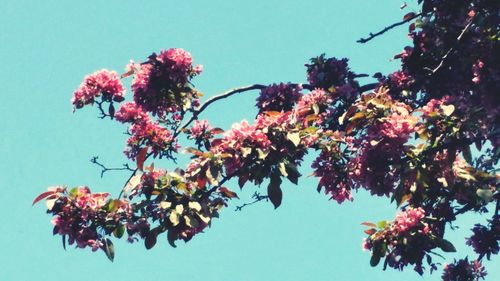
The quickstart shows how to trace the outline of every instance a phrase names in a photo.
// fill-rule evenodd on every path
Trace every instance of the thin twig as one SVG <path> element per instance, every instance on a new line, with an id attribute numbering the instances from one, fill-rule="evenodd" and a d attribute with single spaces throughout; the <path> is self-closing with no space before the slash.
<path id="1" fill-rule="evenodd" d="M 450 55 L 456 48 L 462 40 L 464 35 L 468 30 L 472 24 L 474 20 L 475 17 L 472 17 L 467 25 L 466 25 L 457 38 L 457 41 L 455 45 L 450 48 L 442 58 L 438 66 L 433 69 L 430 74 L 431 76 L 433 75 L 442 68 Z"/>
<path id="2" fill-rule="evenodd" d="M 95 164 L 101 167 L 102 168 L 101 173 L 101 178 L 103 177 L 105 172 L 110 171 L 121 171 L 125 170 L 132 171 L 134 170 L 130 168 L 128 164 L 123 164 L 123 167 L 117 168 L 118 167 L 110 168 L 106 167 L 106 166 L 98 161 L 98 156 L 94 156 L 91 160 L 90 159 L 91 163 Z"/>
<path id="3" fill-rule="evenodd" d="M 255 192 L 252 197 L 253 198 L 255 198 L 255 200 L 249 203 L 245 203 L 242 205 L 236 207 L 235 210 L 236 211 L 241 211 L 244 207 L 255 204 L 256 203 L 265 200 L 267 201 L 269 197 L 270 196 L 264 195 L 260 195 L 259 193 Z"/>
<path id="4" fill-rule="evenodd" d="M 363 44 L 373 39 L 378 36 L 379 36 L 392 29 L 399 26 L 404 24 L 414 19 L 423 15 L 422 13 L 418 13 L 413 16 L 408 18 L 404 20 L 393 24 L 386 27 L 380 31 L 375 33 L 370 33 L 368 37 L 366 38 L 361 38 L 356 42 Z"/>

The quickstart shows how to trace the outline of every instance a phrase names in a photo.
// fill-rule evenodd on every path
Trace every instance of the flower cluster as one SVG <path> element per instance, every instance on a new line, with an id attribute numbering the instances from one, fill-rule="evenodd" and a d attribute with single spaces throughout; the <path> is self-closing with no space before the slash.
<path id="1" fill-rule="evenodd" d="M 417 118 L 411 115 L 411 108 L 404 104 L 393 100 L 386 89 L 380 89 L 375 93 L 362 95 L 361 99 L 357 102 L 343 119 L 348 121 L 346 130 L 359 135 L 354 145 L 353 156 L 349 161 L 349 176 L 355 185 L 369 190 L 372 194 L 389 196 L 393 191 L 398 180 L 400 171 L 398 167 L 404 154 L 405 145 L 416 128 Z"/>
<path id="2" fill-rule="evenodd" d="M 422 260 L 426 253 L 437 247 L 443 247 L 447 252 L 449 246 L 448 242 L 439 238 L 435 237 L 429 225 L 426 221 L 426 212 L 421 208 L 416 208 L 408 207 L 405 211 L 398 214 L 393 222 L 389 222 L 383 221 L 378 223 L 378 226 L 371 223 L 364 223 L 368 226 L 373 227 L 365 231 L 369 235 L 368 239 L 364 239 L 363 248 L 372 252 L 372 265 L 375 266 L 383 256 L 387 257 L 385 263 L 389 266 L 401 270 L 409 264 L 415 265 L 415 270 L 421 274 L 423 273 L 422 264 Z M 441 241 L 440 243 L 435 241 Z"/>
<path id="3" fill-rule="evenodd" d="M 115 236 L 121 236 L 124 231 L 123 222 L 130 210 L 128 203 L 122 200 L 109 200 L 109 193 L 92 193 L 88 187 L 83 186 L 74 188 L 69 191 L 64 187 L 49 188 L 49 191 L 42 194 L 36 199 L 34 203 L 44 198 L 46 199 L 48 210 L 47 212 L 53 215 L 52 223 L 54 226 L 54 234 L 58 234 L 63 236 L 63 242 L 67 240 L 69 245 L 75 245 L 80 248 L 90 247 L 94 251 L 101 249 L 105 250 L 106 246 L 111 242 L 104 238 L 103 233 L 110 233 L 115 232 Z"/>
<path id="4" fill-rule="evenodd" d="M 352 79 L 354 75 L 353 73 L 349 71 L 348 64 L 348 59 L 344 58 L 340 60 L 336 58 L 325 58 L 325 54 L 323 54 L 318 57 L 311 59 L 311 63 L 305 65 L 307 68 L 307 77 L 308 81 L 312 87 L 317 88 L 321 88 L 326 90 L 333 89 L 338 86 L 341 86 L 348 83 L 350 79 Z"/>
<path id="5" fill-rule="evenodd" d="M 425 211 L 421 208 L 409 208 L 408 210 L 397 215 L 395 219 L 395 226 L 398 231 L 401 232 L 409 231 L 410 230 L 421 223 L 421 221 L 425 216 Z M 426 233 L 430 230 L 426 224 L 423 230 L 423 233 Z"/>
<path id="6" fill-rule="evenodd" d="M 331 114 L 331 110 L 330 106 L 333 101 L 332 94 L 320 89 L 316 89 L 301 97 L 298 102 L 294 110 L 294 114 L 297 122 L 301 123 L 305 126 L 310 123 L 318 125 L 324 123 L 328 118 Z"/>
<path id="7" fill-rule="evenodd" d="M 222 130 L 217 128 L 213 128 L 208 122 L 207 120 L 196 120 L 193 125 L 187 132 L 189 134 L 188 138 L 191 139 L 195 140 L 195 142 L 200 148 L 203 144 L 208 150 L 209 146 L 209 142 L 214 136 L 216 134 L 223 132 Z"/>
<path id="8" fill-rule="evenodd" d="M 498 219 L 491 222 L 491 228 L 478 224 L 475 225 L 472 230 L 473 231 L 473 235 L 467 239 L 467 245 L 471 245 L 475 252 L 481 256 L 485 256 L 489 259 L 492 254 L 498 254 L 499 250 L 500 230 L 500 222 Z"/>
<path id="9" fill-rule="evenodd" d="M 190 54 L 182 49 L 176 48 L 172 48 L 165 51 L 163 50 L 158 54 L 152 54 L 146 62 L 138 66 L 129 68 L 134 72 L 135 76 L 131 86 L 134 93 L 134 101 L 145 110 L 151 112 L 155 115 L 163 116 L 167 113 L 184 112 L 199 104 L 197 91 L 191 89 L 189 83 L 191 78 L 201 73 L 201 66 L 192 66 L 192 58 Z"/>
<path id="10" fill-rule="evenodd" d="M 120 102 L 124 100 L 125 89 L 120 81 L 118 74 L 114 71 L 110 71 L 105 69 L 96 72 L 85 77 L 84 80 L 80 86 L 75 92 L 71 101 L 75 108 L 81 108 L 86 105 L 93 104 L 96 97 L 102 96 L 103 101 L 113 101 Z"/>
<path id="11" fill-rule="evenodd" d="M 132 136 L 127 141 L 127 147 L 124 153 L 131 159 L 135 159 L 140 151 L 143 147 L 149 147 L 154 155 L 165 156 L 169 156 L 171 152 L 177 151 L 178 147 L 172 134 L 169 130 L 165 128 L 158 123 L 148 119 L 143 122 L 138 122 L 131 125 L 129 130 Z"/>
<path id="12" fill-rule="evenodd" d="M 289 83 L 282 83 L 278 84 L 273 84 L 261 90 L 259 97 L 258 96 L 256 105 L 260 112 L 269 111 L 288 111 L 292 110 L 294 106 L 301 97 L 302 95 L 301 91 L 303 86 L 299 85 L 293 85 Z"/>
<path id="13" fill-rule="evenodd" d="M 337 144 L 327 149 L 322 150 L 319 156 L 314 161 L 311 167 L 314 169 L 314 176 L 319 177 L 318 190 L 325 189 L 325 193 L 340 204 L 347 200 L 352 201 L 351 187 L 349 182 L 346 182 L 347 176 L 346 177 L 345 165 L 341 165 L 341 153 Z"/>
<path id="14" fill-rule="evenodd" d="M 125 123 L 137 123 L 148 122 L 149 118 L 149 117 L 146 112 L 143 111 L 141 107 L 137 106 L 138 105 L 133 102 L 127 102 L 123 104 L 122 104 L 118 111 L 115 114 L 115 119 L 120 122 Z"/>
<path id="15" fill-rule="evenodd" d="M 442 277 L 442 281 L 477 281 L 481 279 L 484 279 L 487 274 L 484 267 L 479 260 L 469 261 L 466 257 L 465 259 L 461 259 L 452 264 L 448 264 L 444 266 L 444 271 Z"/>

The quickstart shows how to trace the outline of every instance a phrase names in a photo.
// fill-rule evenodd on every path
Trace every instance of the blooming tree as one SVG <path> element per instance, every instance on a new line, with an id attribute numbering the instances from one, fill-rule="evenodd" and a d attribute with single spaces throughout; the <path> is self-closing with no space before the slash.
<path id="1" fill-rule="evenodd" d="M 353 200 L 353 190 L 366 189 L 374 196 L 388 197 L 399 209 L 394 219 L 361 223 L 367 227 L 363 247 L 371 253 L 370 264 L 401 270 L 409 265 L 419 274 L 437 269 L 436 251 L 452 252 L 456 249 L 445 237 L 447 227 L 464 213 L 473 212 L 489 216 L 487 224 L 476 224 L 465 242 L 478 255 L 471 260 L 467 257 L 444 266 L 443 280 L 478 280 L 487 274 L 480 261 L 499 252 L 500 228 L 498 177 L 499 138 L 500 30 L 500 3 L 496 0 L 418 0 L 420 12 L 406 14 L 402 21 L 358 41 L 363 44 L 399 25 L 407 24 L 412 44 L 394 57 L 402 62 L 399 70 L 389 74 L 373 73 L 374 83 L 361 85 L 358 78 L 368 76 L 357 74 L 348 67 L 348 59 L 329 58 L 322 54 L 305 65 L 308 84 L 286 83 L 240 87 L 200 102 L 201 93 L 190 82 L 203 71 L 201 65 L 194 65 L 190 54 L 182 49 L 173 48 L 155 53 L 139 63 L 129 62 L 123 75 L 104 69 L 87 76 L 74 94 L 72 101 L 75 110 L 96 104 L 102 118 L 110 118 L 126 125 L 129 136 L 124 153 L 135 165 L 125 164 L 123 168 L 107 168 L 94 157 L 93 162 L 108 170 L 119 169 L 131 171 L 118 198 L 111 198 L 109 193 L 95 193 L 85 186 L 74 187 L 56 186 L 36 197 L 34 203 L 45 199 L 55 232 L 63 237 L 63 244 L 104 251 L 111 260 L 115 257 L 112 239 L 125 237 L 132 243 L 143 239 L 147 250 L 155 246 L 158 236 L 165 235 L 173 247 L 178 239 L 187 241 L 207 228 L 229 201 L 239 196 L 225 184 L 234 178 L 240 186 L 267 185 L 267 195 L 254 194 L 256 201 L 268 200 L 277 208 L 281 204 L 283 193 L 281 186 L 284 179 L 298 185 L 304 156 L 314 150 L 318 156 L 312 163 L 313 175 L 318 178 L 318 189 L 339 204 Z M 208 121 L 199 119 L 200 114 L 213 103 L 245 91 L 261 91 L 256 102 L 258 113 L 254 121 L 237 123 L 227 130 L 212 127 Z M 186 168 L 168 171 L 154 166 L 152 160 L 161 158 L 175 160 L 179 151 L 187 151 L 192 157 Z M 132 99 L 127 102 L 122 79 L 131 79 Z M 181 137 L 192 141 L 192 147 L 180 147 Z"/>

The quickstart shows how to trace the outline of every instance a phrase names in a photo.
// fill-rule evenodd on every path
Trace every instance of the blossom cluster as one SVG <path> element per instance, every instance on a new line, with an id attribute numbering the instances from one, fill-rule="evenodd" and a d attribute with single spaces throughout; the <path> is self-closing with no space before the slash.
<path id="1" fill-rule="evenodd" d="M 96 72 L 85 77 L 79 88 L 74 93 L 71 101 L 75 108 L 81 108 L 86 105 L 93 104 L 97 97 L 102 96 L 103 101 L 113 101 L 120 102 L 124 100 L 125 90 L 120 80 L 118 75 L 115 71 L 111 71 L 104 69 Z"/>
<path id="2" fill-rule="evenodd" d="M 35 202 L 46 197 L 46 201 L 48 209 L 47 212 L 53 215 L 52 223 L 54 226 L 54 234 L 58 234 L 63 236 L 63 243 L 67 239 L 69 246 L 74 244 L 79 248 L 89 247 L 94 251 L 100 249 L 104 250 L 108 242 L 104 237 L 102 230 L 106 233 L 110 233 L 114 232 L 116 236 L 121 236 L 124 231 L 123 221 L 126 217 L 130 210 L 128 203 L 122 200 L 109 200 L 109 193 L 92 193 L 86 185 L 68 190 L 64 187 L 49 188 L 49 191 L 41 195 Z"/>
<path id="3" fill-rule="evenodd" d="M 129 67 L 135 76 L 131 86 L 134 94 L 134 101 L 146 111 L 153 113 L 155 115 L 163 116 L 167 113 L 184 112 L 199 104 L 198 93 L 190 87 L 190 79 L 202 72 L 202 66 L 193 66 L 191 54 L 180 48 L 172 48 L 167 50 L 163 50 L 158 54 L 152 54 L 147 61 L 139 65 Z"/>
<path id="4" fill-rule="evenodd" d="M 332 108 L 330 107 L 333 101 L 332 94 L 321 89 L 316 89 L 303 96 L 299 99 L 297 104 L 294 110 L 294 115 L 298 123 L 302 123 L 303 126 L 306 127 L 311 124 L 319 125 L 323 123 L 331 116 L 332 112 Z"/>
<path id="5" fill-rule="evenodd" d="M 292 110 L 297 101 L 301 98 L 302 94 L 301 91 L 303 86 L 299 85 L 293 85 L 289 83 L 282 83 L 278 84 L 272 84 L 261 90 L 259 97 L 258 96 L 256 105 L 260 112 L 269 111 L 288 111 Z"/>
<path id="6" fill-rule="evenodd" d="M 312 87 L 317 88 L 321 88 L 326 90 L 330 89 L 347 84 L 349 79 L 352 79 L 353 73 L 349 71 L 347 58 L 340 59 L 334 58 L 326 58 L 324 53 L 318 57 L 311 59 L 311 63 L 305 65 L 307 68 L 307 77 L 308 81 Z"/>
<path id="7" fill-rule="evenodd" d="M 486 256 L 489 260 L 492 254 L 498 254 L 499 250 L 500 232 L 500 221 L 497 215 L 490 223 L 490 227 L 482 226 L 484 225 L 476 224 L 472 229 L 473 235 L 467 239 L 467 245 L 471 245 L 474 250 L 481 257 Z"/>
<path id="8" fill-rule="evenodd" d="M 372 251 L 372 265 L 376 265 L 382 257 L 386 258 L 385 263 L 389 266 L 397 269 L 401 269 L 409 264 L 415 265 L 415 270 L 421 274 L 423 273 L 422 260 L 426 253 L 439 246 L 436 241 L 442 241 L 444 250 L 449 251 L 447 242 L 436 237 L 426 219 L 426 212 L 421 208 L 408 207 L 405 211 L 398 214 L 393 222 L 389 222 L 383 221 L 378 224 L 378 230 L 376 229 L 377 225 L 369 223 L 364 224 L 373 227 L 365 231 L 369 236 L 363 243 L 363 249 Z"/>
<path id="9" fill-rule="evenodd" d="M 461 259 L 452 264 L 446 264 L 444 267 L 444 271 L 442 277 L 442 281 L 479 281 L 480 279 L 484 279 L 487 274 L 484 267 L 480 261 L 476 260 L 470 261 L 466 258 L 465 259 Z"/>
<path id="10" fill-rule="evenodd" d="M 325 193 L 340 204 L 347 200 L 352 202 L 353 198 L 351 192 L 351 187 L 350 182 L 346 181 L 347 177 L 345 169 L 345 165 L 341 165 L 341 153 L 338 144 L 327 149 L 322 150 L 319 156 L 314 161 L 311 166 L 314 170 L 314 176 L 319 178 L 318 188 L 320 191 L 323 187 L 325 189 Z"/>
<path id="11" fill-rule="evenodd" d="M 195 144 L 200 148 L 204 145 L 208 149 L 210 145 L 209 144 L 211 139 L 217 134 L 223 132 L 221 129 L 215 128 L 210 125 L 207 120 L 195 120 L 193 126 L 186 131 L 189 135 L 188 138 L 195 140 Z"/>

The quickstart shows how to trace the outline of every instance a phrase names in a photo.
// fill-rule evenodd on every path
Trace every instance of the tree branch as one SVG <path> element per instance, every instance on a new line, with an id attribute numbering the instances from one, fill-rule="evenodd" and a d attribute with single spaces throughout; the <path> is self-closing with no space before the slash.
<path id="1" fill-rule="evenodd" d="M 392 29 L 399 26 L 404 24 L 418 17 L 423 15 L 423 13 L 418 13 L 413 16 L 403 20 L 403 21 L 398 22 L 393 24 L 386 27 L 380 31 L 375 33 L 370 33 L 368 37 L 366 38 L 361 38 L 355 42 L 363 44 L 373 39 L 378 36 L 379 36 Z"/>

